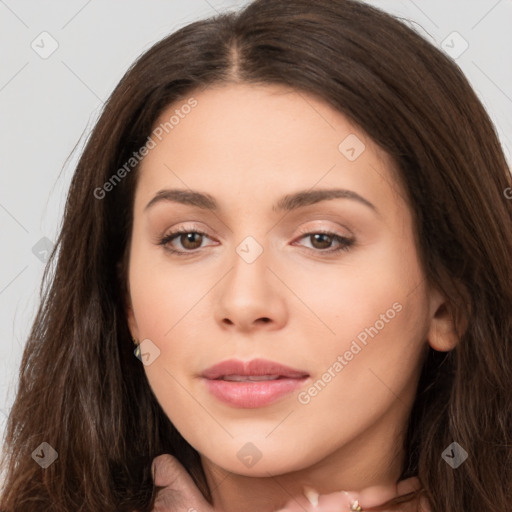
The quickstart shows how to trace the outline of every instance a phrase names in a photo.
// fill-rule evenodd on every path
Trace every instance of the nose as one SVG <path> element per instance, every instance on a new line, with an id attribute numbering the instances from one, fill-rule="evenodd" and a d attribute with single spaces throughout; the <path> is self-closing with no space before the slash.
<path id="1" fill-rule="evenodd" d="M 276 274 L 275 270 L 268 267 L 268 261 L 265 250 L 254 261 L 249 262 L 235 252 L 232 262 L 232 267 L 216 288 L 216 293 L 214 299 L 215 319 L 222 329 L 249 332 L 256 329 L 274 330 L 282 328 L 286 324 L 287 318 L 285 287 Z"/>

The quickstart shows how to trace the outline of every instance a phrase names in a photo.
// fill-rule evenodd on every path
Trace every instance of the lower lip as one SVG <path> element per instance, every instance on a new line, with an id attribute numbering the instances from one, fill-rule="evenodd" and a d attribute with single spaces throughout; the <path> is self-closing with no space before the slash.
<path id="1" fill-rule="evenodd" d="M 244 408 L 256 408 L 265 406 L 270 404 L 282 397 L 301 387 L 308 377 L 301 378 L 282 378 L 274 380 L 262 381 L 247 381 L 241 382 L 205 379 L 207 387 L 210 393 L 220 400 L 235 407 Z"/>

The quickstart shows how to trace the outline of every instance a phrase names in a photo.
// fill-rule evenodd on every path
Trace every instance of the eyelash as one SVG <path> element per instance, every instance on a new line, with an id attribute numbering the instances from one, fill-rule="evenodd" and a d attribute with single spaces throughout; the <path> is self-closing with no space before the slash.
<path id="1" fill-rule="evenodd" d="M 326 253 L 330 255 L 339 253 L 343 251 L 347 251 L 355 245 L 355 239 L 342 236 L 327 230 L 320 229 L 313 231 L 300 231 L 301 236 L 300 239 L 317 234 L 327 235 L 332 237 L 333 241 L 337 241 L 340 245 L 338 248 L 334 249 L 321 250 L 307 247 L 305 248 L 315 253 L 326 254 Z M 183 227 L 171 232 L 159 240 L 158 244 L 164 247 L 168 251 L 179 256 L 194 255 L 200 248 L 190 251 L 183 251 L 174 249 L 168 245 L 172 240 L 183 234 L 197 234 L 209 238 L 207 234 L 200 230 Z"/>

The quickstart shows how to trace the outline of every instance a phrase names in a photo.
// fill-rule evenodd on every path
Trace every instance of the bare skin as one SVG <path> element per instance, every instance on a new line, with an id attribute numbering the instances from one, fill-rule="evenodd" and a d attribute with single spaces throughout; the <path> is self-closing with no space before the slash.
<path id="1" fill-rule="evenodd" d="M 388 487 L 372 487 L 363 489 L 360 493 L 342 491 L 324 495 L 320 495 L 312 489 L 305 490 L 305 497 L 295 497 L 289 500 L 278 512 L 340 512 L 346 510 L 351 506 L 361 505 L 363 511 L 370 511 L 397 496 L 402 496 L 420 488 L 421 484 L 415 476 L 401 481 L 396 485 Z M 155 467 L 154 482 L 158 489 L 152 512 L 217 512 L 222 510 L 219 506 L 213 507 L 206 501 L 183 466 L 172 456 L 165 454 L 155 458 Z M 398 506 L 392 511 L 411 512 L 431 512 L 431 507 L 426 498 L 420 495 L 411 500 Z M 385 508 L 378 508 L 379 512 L 387 512 Z"/>
<path id="2" fill-rule="evenodd" d="M 323 496 L 348 489 L 357 492 L 372 486 L 395 487 L 404 461 L 402 442 L 427 346 L 444 351 L 453 349 L 457 341 L 443 296 L 426 282 L 415 243 L 411 213 L 388 156 L 347 118 L 317 98 L 279 86 L 229 85 L 196 92 L 197 106 L 160 140 L 142 162 L 135 198 L 133 230 L 130 249 L 128 319 L 133 337 L 151 341 L 161 353 L 144 371 L 160 405 L 184 438 L 199 452 L 217 511 L 272 512 L 292 502 L 306 504 L 303 487 L 312 487 Z M 214 364 L 229 358 L 243 359 L 264 358 L 307 371 L 310 376 L 300 389 L 262 408 L 235 408 L 210 395 L 200 372 Z M 288 211 L 273 211 L 273 205 L 286 194 L 339 188 L 354 192 L 365 200 L 338 197 Z M 216 212 L 163 200 L 144 208 L 163 189 L 195 190 L 213 197 L 219 205 Z M 179 227 L 193 234 L 177 236 L 166 246 L 187 254 L 175 255 L 157 242 Z M 158 122 L 167 120 L 179 104 L 169 107 Z M 243 455 L 249 452 L 258 462 L 249 465 Z M 258 255 L 250 264 L 242 255 Z M 354 243 L 336 252 L 349 239 Z M 313 235 L 321 230 L 334 235 Z"/>

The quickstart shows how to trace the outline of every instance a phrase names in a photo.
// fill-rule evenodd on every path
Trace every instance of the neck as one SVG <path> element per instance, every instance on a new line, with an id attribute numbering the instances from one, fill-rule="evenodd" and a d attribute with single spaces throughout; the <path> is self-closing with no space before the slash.
<path id="1" fill-rule="evenodd" d="M 315 489 L 320 494 L 328 494 L 343 490 L 359 492 L 368 487 L 375 486 L 392 486 L 396 484 L 402 471 L 405 453 L 402 449 L 405 431 L 397 432 L 384 415 L 379 421 L 350 441 L 314 463 L 290 472 L 279 474 L 273 474 L 270 468 L 266 473 L 270 476 L 260 476 L 256 477 L 230 473 L 203 456 L 202 461 L 208 484 L 211 490 L 215 510 L 226 512 L 273 512 L 292 500 L 306 507 L 308 503 L 303 492 L 305 486 Z M 407 418 L 407 412 L 399 400 L 396 405 Z M 396 415 L 396 411 L 389 411 L 390 415 Z"/>

